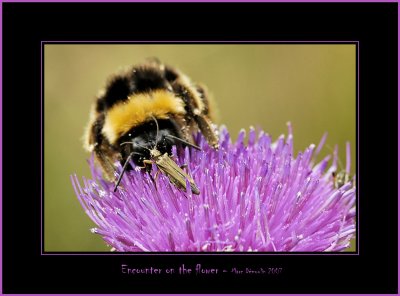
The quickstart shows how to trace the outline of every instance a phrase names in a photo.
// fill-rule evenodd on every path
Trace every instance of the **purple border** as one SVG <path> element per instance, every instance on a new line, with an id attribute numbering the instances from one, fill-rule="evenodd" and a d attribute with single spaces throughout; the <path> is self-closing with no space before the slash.
<path id="1" fill-rule="evenodd" d="M 398 268 L 399 269 L 400 247 L 399 229 L 400 225 L 400 220 L 399 216 L 400 208 L 399 198 L 400 194 L 400 148 L 399 150 L 400 144 L 399 135 L 398 133 L 398 213 L 397 211 L 398 217 Z M 399 63 L 400 55 L 399 49 L 400 45 L 399 37 L 400 23 L 399 18 L 400 10 L 400 6 L 398 3 L 398 15 L 397 13 L 398 21 L 398 132 L 399 134 L 400 125 L 400 118 L 399 120 L 400 108 L 399 102 L 400 94 L 400 90 L 399 86 L 400 82 L 399 74 L 400 62 Z M 399 270 L 398 269 L 398 286 L 397 288 L 399 289 L 400 276 Z"/>
<path id="2" fill-rule="evenodd" d="M 46 2 L 55 3 L 53 2 L 62 3 L 121 3 L 184 3 L 189 3 L 187 2 L 196 3 L 303 3 L 307 2 L 314 3 L 397 3 L 399 0 L 305 0 L 307 1 L 301 0 L 251 0 L 247 1 L 243 0 L 183 0 L 122 0 L 115 1 L 105 0 L 64 0 L 60 1 L 42 0 L 24 0 L 20 1 L 16 0 L 3 0 L 2 3 L 10 2 L 29 3 L 42 3 Z"/>
<path id="3" fill-rule="evenodd" d="M 217 41 L 213 40 L 209 41 L 205 40 L 198 41 L 194 40 L 186 41 L 175 40 L 163 41 L 143 41 L 139 40 L 135 41 L 131 41 L 127 40 L 123 41 L 84 41 L 80 40 L 76 41 L 72 40 L 66 41 L 54 40 L 56 41 L 41 41 L 41 46 L 45 43 L 50 44 L 85 44 L 89 45 L 92 44 L 96 45 L 119 44 L 156 44 L 176 44 L 180 45 L 191 44 L 205 45 L 218 44 L 225 44 L 229 45 L 240 44 L 295 44 L 304 44 L 308 43 L 313 44 L 359 44 L 359 41 L 340 40 L 334 41 L 277 41 L 262 41 L 258 40 L 254 41 L 249 40 L 245 41 L 228 40 L 224 41 Z"/>
<path id="4" fill-rule="evenodd" d="M 350 2 L 345 0 L 317 1 L 319 0 L 307 0 L 303 1 L 299 0 L 281 0 L 280 2 L 292 3 L 309 2 L 323 2 L 327 3 L 338 2 Z M 369 2 L 378 2 L 397 3 L 397 0 L 383 0 L 379 1 L 369 0 L 353 0 L 352 2 L 358 3 Z M 400 195 L 400 150 L 398 150 L 398 198 Z M 2 77 L 3 71 L 0 72 L 0 97 L 1 103 L 3 98 L 2 95 Z M 2 190 L 3 185 L 2 170 L 0 172 L 1 181 L 0 179 L 1 200 L 3 199 Z M 1 151 L 2 153 L 2 143 L 3 145 L 2 134 L 3 128 L 1 119 L 0 124 L 0 131 L 1 137 L 0 141 L 1 145 Z M 1 244 L 0 249 L 2 251 L 2 219 L 0 219 L 0 230 L 1 234 L 0 239 Z M 1 268 L 0 273 L 0 281 L 1 293 L 2 295 L 2 290 L 3 284 L 2 280 L 3 278 L 2 274 L 3 270 Z M 185 2 L 180 0 L 170 1 L 162 1 L 150 0 L 146 2 Z M 18 2 L 14 1 L 1 0 L 0 10 L 0 14 L 2 17 L 2 4 L 6 2 Z M 0 53 L 1 53 L 0 60 L 0 68 L 2 69 L 2 63 L 3 55 L 1 46 Z M 2 37 L 2 21 L 0 21 L 0 32 L 1 44 L 3 40 Z M 217 1 L 220 2 L 243 2 L 245 1 L 230 0 Z M 24 1 L 27 2 L 51 2 L 53 1 L 41 0 L 36 1 Z M 89 3 L 96 2 L 111 2 L 102 0 L 96 1 L 92 0 L 88 0 Z M 247 1 L 249 2 L 279 2 L 277 1 L 272 1 L 267 0 L 263 1 Z M 398 70 L 400 66 L 400 54 L 398 50 Z M 359 232 L 358 230 L 357 241 L 358 244 L 357 249 L 359 253 Z M 358 46 L 358 67 L 357 71 L 359 72 L 359 43 Z M 82 2 L 79 0 L 70 0 L 62 2 Z M 0 108 L 1 118 L 3 113 L 2 104 L 0 104 Z M 0 158 L 0 166 L 2 167 L 2 158 L 3 154 L 1 153 Z M 117 2 L 142 2 L 140 1 L 126 1 L 122 0 Z M 210 0 L 206 0 L 204 1 L 192 1 L 195 2 L 213 2 Z M 358 91 L 357 100 L 359 100 L 359 83 L 357 89 Z M 400 96 L 400 89 L 398 85 L 398 99 Z M 400 120 L 398 117 L 398 129 L 400 129 Z M 357 195 L 357 205 L 359 209 L 359 200 Z M 359 165 L 359 154 L 357 154 L 357 161 Z M 398 216 L 398 226 L 400 226 L 400 219 Z M 357 229 L 359 226 L 359 219 L 357 219 Z M 398 115 L 400 112 L 400 104 L 398 107 Z M 400 204 L 398 204 L 398 212 L 400 212 Z M 400 13 L 400 7 L 398 7 L 398 16 Z M 400 146 L 400 140 L 398 137 L 398 146 Z M 357 187 L 359 184 L 359 178 L 357 178 Z M 41 192 L 43 195 L 43 189 L 41 183 Z M 400 246 L 400 239 L 398 236 L 398 243 Z M 398 39 L 398 48 L 400 47 L 400 43 Z M 159 294 L 146 294 L 149 295 L 161 295 Z M 398 255 L 400 255 L 400 249 L 398 249 Z M 41 84 L 41 95 L 43 90 Z M 359 134 L 356 139 L 358 143 Z M 280 294 L 283 295 L 293 295 L 291 294 Z M 0 208 L 2 211 L 2 202 Z M 398 22 L 398 30 L 400 26 Z M 357 112 L 359 112 L 359 108 L 358 106 Z M 400 281 L 400 276 L 397 277 Z M 41 62 L 42 60 L 42 54 L 41 56 Z M 359 116 L 358 118 L 358 124 L 359 122 Z M 336 293 L 331 295 L 337 295 Z M 399 83 L 400 85 L 400 78 Z"/>
<path id="5" fill-rule="evenodd" d="M 359 228 L 360 220 L 360 212 L 359 214 L 360 204 L 359 197 L 358 195 L 360 182 L 359 179 L 360 174 L 359 173 L 360 160 L 359 157 L 359 138 L 360 130 L 359 132 L 360 120 L 360 109 L 359 104 L 360 106 L 360 99 L 359 101 L 360 95 L 360 45 L 358 42 L 357 49 L 357 89 L 357 121 L 356 126 L 357 124 L 356 141 L 357 144 L 356 149 L 356 163 L 357 169 L 356 184 L 357 182 L 356 193 L 357 205 L 356 212 L 357 220 L 356 218 L 357 238 L 357 247 L 358 255 L 360 255 L 360 230 L 359 232 L 360 226 Z"/>
<path id="6" fill-rule="evenodd" d="M 0 75 L 0 112 L 1 116 L 0 125 L 0 135 L 1 133 L 0 142 L 0 167 L 1 165 L 0 174 L 0 189 L 1 201 L 0 205 L 1 215 L 2 218 L 3 208 L 2 209 L 3 202 L 3 164 L 3 149 L 2 151 L 3 143 L 3 124 L 2 126 L 3 118 L 3 112 L 2 108 L 3 104 L 3 88 L 2 90 L 3 78 L 2 76 L 3 72 L 2 62 L 3 60 L 3 46 L 0 47 L 0 66 L 1 70 Z M 1 261 L 2 263 L 3 253 L 3 226 L 2 222 L 3 220 L 1 217 L 0 221 L 0 233 L 1 231 L 0 240 Z M 0 282 L 1 294 L 3 291 L 3 264 L 1 264 L 0 277 Z M 0 40 L 1 46 L 3 42 L 3 22 L 1 19 L 0 24 Z M 1 2 L 0 8 L 0 12 L 1 18 L 3 15 L 2 10 L 3 6 Z"/>
<path id="7" fill-rule="evenodd" d="M 44 70 L 43 66 L 44 62 L 44 50 L 43 52 L 44 46 L 41 42 L 40 55 L 40 71 L 41 75 L 40 84 L 41 82 L 40 88 L 40 92 L 41 120 L 40 124 L 41 130 L 40 144 L 41 150 L 41 165 L 40 163 L 41 171 L 41 182 L 40 187 L 41 197 L 40 195 L 41 203 L 41 218 L 40 225 L 41 239 L 40 243 L 41 251 L 41 255 L 43 255 L 44 245 L 44 190 L 43 186 L 44 182 L 44 128 L 43 124 L 44 120 L 44 91 L 43 87 L 44 83 Z"/>
<path id="8" fill-rule="evenodd" d="M 43 63 L 44 48 L 45 44 L 113 44 L 117 43 L 132 44 L 159 44 L 194 43 L 199 45 L 206 44 L 241 44 L 245 43 L 258 44 L 327 44 L 352 44 L 356 45 L 357 55 L 357 95 L 356 99 L 357 103 L 357 113 L 359 114 L 359 41 L 243 41 L 201 41 L 43 41 L 42 39 L 41 44 L 41 106 L 43 107 L 43 103 L 44 99 L 43 94 Z M 45 256 L 50 255 L 82 255 L 86 256 L 90 255 L 101 256 L 146 256 L 163 255 L 176 256 L 195 255 L 206 256 L 213 255 L 224 256 L 224 254 L 218 253 L 138 253 L 119 253 L 115 252 L 111 253 L 97 252 L 44 252 L 43 237 L 44 239 L 43 226 L 43 204 L 44 200 L 42 184 L 44 183 L 42 179 L 41 190 L 41 248 L 41 255 Z M 250 255 L 267 256 L 277 256 L 288 255 L 292 256 L 307 255 L 326 255 L 331 256 L 333 255 L 356 256 L 360 255 L 359 234 L 359 203 L 358 192 L 356 192 L 357 206 L 356 212 L 357 214 L 356 226 L 357 230 L 356 242 L 358 251 L 349 253 L 292 253 L 288 252 L 268 253 L 253 253 Z M 357 118 L 357 135 L 356 139 L 357 145 L 357 173 L 356 171 L 357 189 L 359 184 L 359 154 L 358 150 L 359 124 L 359 116 Z M 229 255 L 240 256 L 247 256 L 247 253 L 229 253 Z M 43 149 L 43 127 L 41 133 L 41 152 Z M 41 128 L 43 123 L 44 115 L 42 107 L 41 111 Z M 42 160 L 41 169 L 41 176 L 44 177 L 43 172 L 43 162 Z"/>

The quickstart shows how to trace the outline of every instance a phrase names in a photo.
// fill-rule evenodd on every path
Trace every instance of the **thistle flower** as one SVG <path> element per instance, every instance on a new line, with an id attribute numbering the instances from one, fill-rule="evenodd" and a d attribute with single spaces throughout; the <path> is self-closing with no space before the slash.
<path id="1" fill-rule="evenodd" d="M 83 178 L 83 188 L 75 175 L 71 177 L 76 194 L 84 210 L 97 226 L 92 232 L 101 235 L 105 241 L 117 251 L 130 252 L 152 251 L 157 252 L 197 252 L 240 251 L 277 252 L 308 252 L 341 251 L 347 248 L 355 232 L 355 189 L 351 180 L 339 188 L 335 187 L 332 175 L 337 169 L 337 148 L 333 154 L 333 160 L 329 168 L 330 154 L 317 164 L 312 163 L 324 145 L 326 134 L 318 146 L 312 145 L 294 157 L 292 129 L 289 123 L 289 134 L 287 138 L 282 135 L 273 143 L 270 136 L 261 131 L 257 134 L 256 129 L 250 129 L 247 146 L 245 142 L 245 132 L 241 131 L 236 142 L 232 143 L 228 131 L 223 127 L 220 132 L 220 147 L 218 151 L 209 147 L 201 134 L 197 135 L 197 142 L 203 151 L 185 149 L 179 156 L 173 149 L 178 165 L 187 164 L 189 172 L 200 189 L 200 195 L 193 195 L 190 189 L 185 192 L 178 189 L 161 173 L 155 184 L 149 174 L 140 170 L 133 170 L 126 173 L 117 192 L 113 192 L 114 184 L 104 181 L 91 160 L 92 180 Z M 350 146 L 347 145 L 346 171 L 350 170 Z M 152 175 L 158 169 L 153 164 Z"/>

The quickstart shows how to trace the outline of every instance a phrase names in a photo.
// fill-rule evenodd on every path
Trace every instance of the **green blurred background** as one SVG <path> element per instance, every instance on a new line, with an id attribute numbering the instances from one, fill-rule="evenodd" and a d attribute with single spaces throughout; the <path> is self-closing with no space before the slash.
<path id="1" fill-rule="evenodd" d="M 90 107 L 100 88 L 104 87 L 107 77 L 121 68 L 141 62 L 148 57 L 157 57 L 162 61 L 178 68 L 196 82 L 201 82 L 207 85 L 218 106 L 219 124 L 225 124 L 235 138 L 241 128 L 247 129 L 251 126 L 260 126 L 275 139 L 281 134 L 287 134 L 286 122 L 291 121 L 294 129 L 295 152 L 305 149 L 311 143 L 318 144 L 324 132 L 328 132 L 327 144 L 332 147 L 338 143 L 341 161 L 345 166 L 345 142 L 350 141 L 352 148 L 352 175 L 355 170 L 356 102 L 356 45 L 272 44 L 241 45 L 78 45 L 46 44 L 44 49 L 45 107 L 45 189 L 44 193 L 45 203 L 45 251 L 108 251 L 109 249 L 98 235 L 91 234 L 89 229 L 95 226 L 82 209 L 75 195 L 69 178 L 70 174 L 91 177 L 86 160 L 91 156 L 83 150 L 81 138 L 87 121 Z M 320 154 L 326 155 L 332 152 L 325 148 Z M 354 241 L 351 250 L 355 250 Z"/>

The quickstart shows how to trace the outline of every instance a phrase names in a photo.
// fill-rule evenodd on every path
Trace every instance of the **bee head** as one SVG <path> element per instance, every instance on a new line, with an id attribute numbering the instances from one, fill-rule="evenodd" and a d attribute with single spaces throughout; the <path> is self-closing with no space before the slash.
<path id="1" fill-rule="evenodd" d="M 157 156 L 151 152 L 156 150 L 161 155 L 165 153 L 171 154 L 172 150 L 172 146 L 176 144 L 174 139 L 169 136 L 177 137 L 179 135 L 175 126 L 170 120 L 166 119 L 167 120 L 157 120 L 157 125 L 154 120 L 149 121 L 139 126 L 135 127 L 119 139 L 122 159 L 126 159 L 134 151 L 132 158 L 137 165 L 142 166 L 145 159 L 150 159 Z M 120 145 L 126 143 L 131 145 Z"/>

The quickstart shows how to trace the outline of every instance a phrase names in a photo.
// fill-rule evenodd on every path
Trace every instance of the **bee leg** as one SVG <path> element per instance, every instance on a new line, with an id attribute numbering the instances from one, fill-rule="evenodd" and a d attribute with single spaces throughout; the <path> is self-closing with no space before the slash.
<path id="1" fill-rule="evenodd" d="M 104 177 L 109 181 L 113 182 L 115 179 L 114 175 L 115 169 L 109 158 L 105 155 L 101 149 L 96 147 L 94 150 L 95 158 L 95 159 L 97 162 L 102 168 L 104 173 Z"/>
<path id="2" fill-rule="evenodd" d="M 212 126 L 211 120 L 208 117 L 209 108 L 207 96 L 205 90 L 200 88 L 200 92 L 191 86 L 191 85 L 187 78 L 183 77 L 183 78 L 178 79 L 172 84 L 176 92 L 181 94 L 183 100 L 186 106 L 188 106 L 188 112 L 185 118 L 190 127 L 191 118 L 193 118 L 197 126 L 205 137 L 208 143 L 214 148 L 218 148 L 218 139 L 216 134 Z M 189 130 L 184 130 L 184 134 L 189 134 Z"/>
<path id="3" fill-rule="evenodd" d="M 200 130 L 205 137 L 207 141 L 214 149 L 218 149 L 218 139 L 209 119 L 206 116 L 202 115 L 195 115 L 194 117 L 197 124 Z"/>
<path id="4" fill-rule="evenodd" d="M 126 171 L 126 169 L 134 153 L 131 153 L 127 158 L 127 160 L 126 160 L 122 170 L 118 179 L 116 183 L 114 188 L 114 192 L 116 192 L 117 188 L 119 185 L 121 181 L 125 171 Z"/>
<path id="5" fill-rule="evenodd" d="M 172 135 L 166 135 L 165 137 L 177 140 L 182 143 L 186 145 L 196 149 L 197 150 L 201 151 L 202 149 L 198 146 L 194 144 L 189 142 L 190 141 L 185 141 L 185 140 L 178 137 L 176 137 Z"/>

